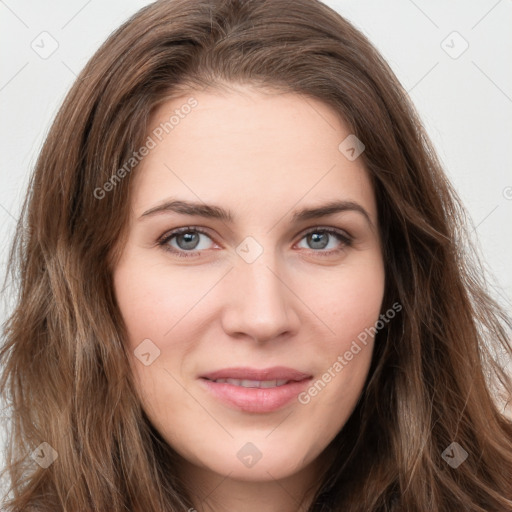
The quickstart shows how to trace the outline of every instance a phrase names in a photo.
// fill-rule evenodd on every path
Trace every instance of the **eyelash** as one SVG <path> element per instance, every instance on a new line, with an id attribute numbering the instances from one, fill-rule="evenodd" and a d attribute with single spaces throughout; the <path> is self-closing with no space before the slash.
<path id="1" fill-rule="evenodd" d="M 169 241 L 180 234 L 192 232 L 195 233 L 203 234 L 211 239 L 210 235 L 205 231 L 200 228 L 194 227 L 185 227 L 176 229 L 171 232 L 165 234 L 157 241 L 157 245 L 163 249 L 163 250 L 179 257 L 197 257 L 201 255 L 201 251 L 192 250 L 188 251 L 182 250 L 176 250 L 168 245 Z M 302 234 L 300 240 L 313 233 L 329 234 L 334 236 L 342 243 L 342 247 L 338 249 L 325 250 L 321 250 L 310 249 L 310 251 L 317 253 L 322 256 L 331 256 L 338 253 L 351 246 L 353 241 L 349 235 L 342 231 L 332 228 L 324 228 L 319 226 L 310 229 Z"/>

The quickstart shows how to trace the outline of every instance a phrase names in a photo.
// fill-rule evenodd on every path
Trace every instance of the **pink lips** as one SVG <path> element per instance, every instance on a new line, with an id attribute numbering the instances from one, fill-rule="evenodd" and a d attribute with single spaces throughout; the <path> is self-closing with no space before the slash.
<path id="1" fill-rule="evenodd" d="M 306 387 L 312 376 L 294 369 L 283 367 L 275 367 L 263 369 L 256 369 L 244 367 L 237 367 L 218 370 L 200 376 L 200 380 L 208 391 L 225 403 L 242 411 L 260 413 L 272 412 L 282 407 L 298 396 L 301 391 Z M 241 382 L 214 382 L 218 380 L 225 380 L 227 379 Z"/>

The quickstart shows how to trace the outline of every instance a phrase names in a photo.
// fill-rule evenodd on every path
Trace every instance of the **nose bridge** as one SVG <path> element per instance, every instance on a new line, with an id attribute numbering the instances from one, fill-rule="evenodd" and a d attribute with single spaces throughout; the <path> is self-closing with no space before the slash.
<path id="1" fill-rule="evenodd" d="M 273 249 L 265 248 L 255 257 L 255 247 L 249 245 L 249 254 L 252 250 L 251 258 L 244 258 L 244 252 L 240 253 L 230 277 L 230 294 L 232 299 L 224 318 L 224 329 L 232 334 L 243 333 L 259 341 L 269 340 L 289 331 L 293 331 L 296 327 L 297 318 L 292 299 L 292 295 L 279 271 L 280 267 L 276 253 Z M 243 248 L 243 242 L 238 249 Z"/>

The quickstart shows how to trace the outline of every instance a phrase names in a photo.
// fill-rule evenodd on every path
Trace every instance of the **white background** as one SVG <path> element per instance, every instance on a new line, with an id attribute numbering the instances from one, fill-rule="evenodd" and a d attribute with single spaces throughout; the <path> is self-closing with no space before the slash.
<path id="1" fill-rule="evenodd" d="M 512 296 L 512 271 L 510 263 L 512 244 L 511 218 L 512 214 L 512 98 L 512 0 L 395 0 L 384 2 L 376 0 L 331 0 L 326 3 L 355 24 L 379 49 L 411 96 L 450 178 L 468 209 L 474 228 L 473 235 L 479 244 L 489 272 L 495 295 L 509 309 Z M 78 73 L 106 37 L 127 18 L 149 2 L 141 0 L 54 0 L 42 2 L 35 0 L 0 0 L 0 260 L 0 275 L 3 279 L 8 247 L 19 212 L 27 181 L 51 121 Z M 41 32 L 48 32 L 58 44 L 57 50 L 46 59 L 41 58 L 30 45 L 43 45 L 40 38 L 46 38 L 45 49 L 50 48 L 51 40 Z M 6 304 L 1 304 L 0 322 L 6 319 Z M 467 43 L 467 50 L 454 59 Z"/>

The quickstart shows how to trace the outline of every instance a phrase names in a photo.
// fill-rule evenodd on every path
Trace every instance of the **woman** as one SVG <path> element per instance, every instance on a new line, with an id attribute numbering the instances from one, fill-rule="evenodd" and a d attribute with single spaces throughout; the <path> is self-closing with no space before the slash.
<path id="1" fill-rule="evenodd" d="M 484 289 L 479 269 L 464 249 L 463 209 L 446 178 L 409 99 L 386 63 L 361 33 L 325 5 L 315 1 L 167 0 L 144 8 L 109 38 L 86 66 L 61 107 L 38 160 L 12 254 L 20 280 L 18 304 L 8 322 L 2 352 L 2 392 L 12 403 L 12 436 L 7 446 L 12 495 L 4 510 L 73 511 L 254 511 L 512 511 L 512 425 L 498 397 L 512 394 L 511 380 L 492 356 L 496 348 L 510 355 L 510 321 Z"/>

